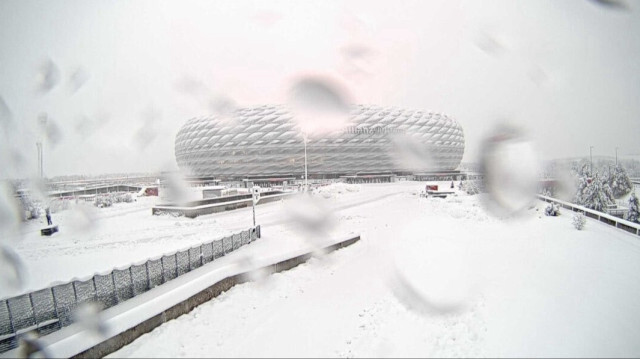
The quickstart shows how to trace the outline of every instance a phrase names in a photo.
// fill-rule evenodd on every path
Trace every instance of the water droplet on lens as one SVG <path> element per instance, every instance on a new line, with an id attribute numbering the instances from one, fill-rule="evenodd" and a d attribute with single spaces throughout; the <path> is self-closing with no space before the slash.
<path id="1" fill-rule="evenodd" d="M 25 282 L 25 265 L 15 251 L 6 245 L 0 244 L 0 288 L 5 286 L 10 290 L 21 290 Z"/>
<path id="2" fill-rule="evenodd" d="M 389 136 L 392 144 L 391 152 L 390 154 L 397 169 L 408 171 L 426 171 L 434 169 L 434 162 L 432 154 L 434 151 L 430 149 L 430 146 L 421 142 L 415 138 L 409 135 L 398 134 L 398 135 Z"/>
<path id="3" fill-rule="evenodd" d="M 81 68 L 76 68 L 72 73 L 69 78 L 69 87 L 72 93 L 74 93 L 84 86 L 84 84 L 88 81 L 89 77 L 88 73 Z"/>
<path id="4" fill-rule="evenodd" d="M 53 61 L 49 59 L 43 63 L 40 67 L 38 74 L 38 89 L 43 92 L 48 92 L 52 90 L 58 83 L 60 79 L 60 72 L 57 66 Z"/>
<path id="5" fill-rule="evenodd" d="M 289 104 L 292 110 L 295 121 L 303 132 L 309 134 L 336 131 L 345 126 L 349 119 L 350 107 L 348 96 L 345 91 L 336 83 L 327 79 L 318 77 L 305 77 L 295 82 L 290 90 L 289 97 Z"/>
<path id="6" fill-rule="evenodd" d="M 238 108 L 236 103 L 232 99 L 225 96 L 216 96 L 209 102 L 209 106 L 214 116 L 218 117 L 220 120 L 224 121 L 235 120 L 235 114 Z"/>
<path id="7" fill-rule="evenodd" d="M 38 335 L 36 331 L 32 331 L 19 335 L 18 340 L 17 358 L 50 358 L 51 356 L 46 349 L 44 343 L 40 340 Z"/>
<path id="8" fill-rule="evenodd" d="M 494 214 L 500 216 L 508 216 L 520 213 L 529 208 L 534 199 L 538 184 L 539 166 L 537 155 L 532 142 L 518 129 L 509 125 L 500 125 L 483 141 L 480 161 L 484 178 L 484 187 L 488 193 L 487 208 Z"/>
<path id="9" fill-rule="evenodd" d="M 100 337 L 106 336 L 109 332 L 108 327 L 104 321 L 101 314 L 102 304 L 93 302 L 87 302 L 78 306 L 73 313 L 73 318 L 75 322 L 80 324 L 83 328 L 91 333 Z"/>

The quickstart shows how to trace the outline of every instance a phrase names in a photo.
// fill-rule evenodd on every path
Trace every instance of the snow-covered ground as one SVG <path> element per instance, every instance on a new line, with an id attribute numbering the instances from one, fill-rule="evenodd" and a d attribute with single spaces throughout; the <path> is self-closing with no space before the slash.
<path id="1" fill-rule="evenodd" d="M 571 226 L 571 214 L 564 209 L 559 217 L 544 217 L 545 203 L 540 202 L 518 219 L 505 221 L 490 216 L 483 210 L 480 197 L 461 193 L 444 199 L 419 197 L 424 181 L 352 186 L 336 185 L 319 189 L 310 202 L 301 198 L 256 206 L 256 219 L 262 226 L 263 239 L 230 254 L 242 259 L 314 244 L 314 238 L 360 233 L 363 239 L 356 244 L 258 282 L 239 285 L 215 299 L 141 337 L 111 356 L 124 357 L 302 356 L 343 357 L 378 356 L 640 356 L 640 238 L 590 219 L 582 232 Z M 203 216 L 193 219 L 151 215 L 149 198 L 97 211 L 91 224 L 67 229 L 82 211 L 67 211 L 53 215 L 62 231 L 51 237 L 39 237 L 37 224 L 12 246 L 25 261 L 30 273 L 28 287 L 36 289 L 56 280 L 66 280 L 134 262 L 248 228 L 251 224 L 251 208 Z M 439 183 L 448 190 L 448 183 Z"/>
<path id="2" fill-rule="evenodd" d="M 261 220 L 265 233 L 299 239 L 302 229 L 290 227 L 285 223 L 292 217 L 321 229 L 336 233 L 352 231 L 362 233 L 362 240 L 352 246 L 261 281 L 240 285 L 189 313 L 160 327 L 112 355 L 116 357 L 254 357 L 460 356 L 639 356 L 640 349 L 640 238 L 591 220 L 582 232 L 572 227 L 570 213 L 564 211 L 560 217 L 543 216 L 544 203 L 540 202 L 521 219 L 505 221 L 488 216 L 482 208 L 479 196 L 458 195 L 444 199 L 417 197 L 423 183 L 407 183 L 364 185 L 353 191 L 331 188 L 322 190 L 312 204 L 298 203 L 310 212 L 330 214 L 334 220 L 318 220 L 317 216 L 295 217 L 286 202 L 263 206 Z M 238 225 L 240 214 L 230 212 L 215 218 L 222 227 L 229 228 Z M 262 244 L 276 239 L 268 236 Z"/>

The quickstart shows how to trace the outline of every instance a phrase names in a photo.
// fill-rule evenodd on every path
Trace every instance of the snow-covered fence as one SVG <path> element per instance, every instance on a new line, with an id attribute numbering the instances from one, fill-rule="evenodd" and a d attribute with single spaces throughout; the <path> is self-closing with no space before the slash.
<path id="1" fill-rule="evenodd" d="M 75 309 L 85 303 L 95 303 L 102 309 L 106 309 L 146 292 L 154 288 L 217 259 L 241 247 L 254 241 L 260 237 L 260 226 L 193 247 L 155 258 L 123 268 L 117 268 L 108 273 L 97 274 L 90 278 L 57 285 L 15 297 L 0 300 L 0 353 L 17 348 L 20 335 L 33 331 L 37 332 L 40 336 L 49 334 L 73 323 Z"/>
<path id="2" fill-rule="evenodd" d="M 615 227 L 640 236 L 640 224 L 634 223 L 609 214 L 608 214 L 591 209 L 551 197 L 541 195 L 537 195 L 539 199 L 543 200 L 550 203 L 555 203 L 566 209 L 568 209 L 574 212 L 582 212 L 587 217 L 592 218 Z"/>
<path id="3" fill-rule="evenodd" d="M 81 358 L 101 358 L 110 354 L 165 323 L 191 311 L 196 307 L 218 296 L 239 284 L 262 279 L 271 274 L 289 270 L 315 257 L 352 245 L 360 240 L 360 235 L 351 235 L 346 238 L 332 238 L 316 244 L 321 248 L 304 246 L 293 249 L 287 249 L 262 256 L 253 256 L 251 260 L 235 260 L 229 257 L 222 258 L 214 265 L 198 268 L 163 285 L 152 289 L 121 304 L 112 307 L 101 312 L 100 322 L 105 330 L 101 333 L 81 322 L 72 324 L 37 340 L 37 345 L 39 352 L 34 354 L 44 354 L 54 358 L 76 357 Z M 14 358 L 21 354 L 16 349 L 0 354 L 0 358 Z"/>

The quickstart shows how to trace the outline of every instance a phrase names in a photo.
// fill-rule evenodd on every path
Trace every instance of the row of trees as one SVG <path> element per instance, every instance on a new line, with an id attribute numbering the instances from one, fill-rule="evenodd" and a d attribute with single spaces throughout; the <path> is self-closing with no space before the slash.
<path id="1" fill-rule="evenodd" d="M 582 206 L 599 211 L 605 211 L 609 205 L 615 205 L 615 199 L 625 196 L 631 192 L 633 188 L 633 183 L 622 166 L 618 165 L 614 166 L 610 166 L 604 170 L 591 172 L 589 164 L 584 162 L 573 166 L 572 171 L 576 178 L 577 189 L 573 202 Z M 634 193 L 629 200 L 629 220 L 637 221 L 638 217 L 637 198 Z"/>

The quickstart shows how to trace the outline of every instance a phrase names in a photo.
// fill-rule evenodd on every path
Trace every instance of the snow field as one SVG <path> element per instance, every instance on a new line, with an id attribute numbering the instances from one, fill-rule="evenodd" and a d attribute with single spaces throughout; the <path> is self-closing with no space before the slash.
<path id="1" fill-rule="evenodd" d="M 216 356 L 271 357 L 448 356 L 640 356 L 640 306 L 640 247 L 637 237 L 589 219 L 583 232 L 575 230 L 571 223 L 571 213 L 562 209 L 559 217 L 544 217 L 545 202 L 538 202 L 518 219 L 504 220 L 487 215 L 482 206 L 482 197 L 462 194 L 445 198 L 419 198 L 417 194 L 424 183 L 403 183 L 363 185 L 359 192 L 347 192 L 335 197 L 313 197 L 317 206 L 325 206 L 337 220 L 328 228 L 318 227 L 329 233 L 360 232 L 363 239 L 358 243 L 285 272 L 272 275 L 261 281 L 239 285 L 190 313 L 160 327 L 112 355 L 116 357 L 207 357 Z M 288 211 L 286 202 L 273 204 L 263 215 L 263 232 L 270 237 L 260 244 L 265 248 L 300 240 L 302 232 L 284 222 L 279 214 Z M 238 218 L 230 212 L 216 218 L 221 225 L 232 226 Z"/>

